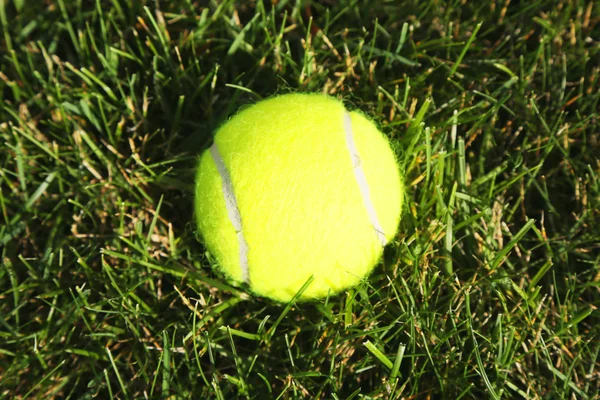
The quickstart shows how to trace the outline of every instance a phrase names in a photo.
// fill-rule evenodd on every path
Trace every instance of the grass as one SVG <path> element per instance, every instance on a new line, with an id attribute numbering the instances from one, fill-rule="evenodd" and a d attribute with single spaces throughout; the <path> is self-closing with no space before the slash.
<path id="1" fill-rule="evenodd" d="M 48 1 L 0 0 L 0 398 L 19 398 L 414 399 L 418 398 L 589 399 L 600 397 L 600 213 L 600 6 L 589 0 L 475 1 L 230 1 L 68 0 Z M 278 305 L 226 285 L 210 268 L 214 261 L 197 238 L 192 213 L 194 169 L 198 153 L 210 143 L 213 129 L 242 106 L 271 95 L 296 90 L 329 93 L 372 115 L 389 137 L 400 158 L 410 193 L 399 233 L 370 279 L 355 289 L 318 302 Z"/>

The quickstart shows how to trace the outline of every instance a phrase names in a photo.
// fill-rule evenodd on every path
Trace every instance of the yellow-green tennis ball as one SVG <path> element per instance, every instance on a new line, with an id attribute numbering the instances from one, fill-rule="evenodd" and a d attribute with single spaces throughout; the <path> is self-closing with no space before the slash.
<path id="1" fill-rule="evenodd" d="M 399 223 L 402 205 L 403 189 L 396 158 L 387 140 L 372 122 L 360 113 L 347 111 L 341 102 L 331 97 L 317 94 L 289 94 L 268 99 L 244 109 L 217 130 L 212 146 L 202 154 L 197 174 L 195 203 L 198 227 L 210 252 L 214 255 L 222 272 L 235 284 L 247 283 L 254 293 L 281 301 L 289 301 L 313 275 L 314 279 L 302 295 L 302 299 L 324 297 L 355 285 L 368 275 L 381 257 L 384 245 L 394 237 Z"/>

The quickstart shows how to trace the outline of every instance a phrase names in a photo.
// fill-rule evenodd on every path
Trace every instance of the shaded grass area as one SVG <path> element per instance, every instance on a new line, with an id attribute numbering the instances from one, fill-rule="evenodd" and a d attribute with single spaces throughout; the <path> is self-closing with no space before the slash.
<path id="1" fill-rule="evenodd" d="M 219 399 L 382 398 L 595 398 L 599 395 L 600 151 L 598 116 L 600 93 L 600 6 L 587 0 L 462 2 L 458 1 L 201 1 L 65 0 L 51 1 L 0 0 L 0 264 L 0 396 L 11 398 L 215 398 Z M 388 135 L 401 160 L 409 192 L 400 231 L 369 280 L 339 296 L 312 303 L 278 305 L 228 286 L 211 270 L 212 259 L 196 236 L 192 210 L 194 169 L 199 152 L 209 145 L 214 129 L 242 106 L 273 94 L 298 90 L 329 93 L 370 114 Z"/>

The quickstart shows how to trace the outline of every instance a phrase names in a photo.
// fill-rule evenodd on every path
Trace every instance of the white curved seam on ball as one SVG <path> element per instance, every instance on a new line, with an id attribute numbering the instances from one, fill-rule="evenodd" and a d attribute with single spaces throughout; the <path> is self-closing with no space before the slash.
<path id="1" fill-rule="evenodd" d="M 230 175 L 216 144 L 215 143 L 209 148 L 222 182 L 222 189 L 229 218 L 236 232 L 239 246 L 239 255 L 240 265 L 242 272 L 242 278 L 245 283 L 249 283 L 249 273 L 248 246 L 244 236 L 243 231 L 241 216 Z"/>
<path id="2" fill-rule="evenodd" d="M 351 116 L 348 112 L 344 112 L 343 121 L 346 139 L 347 147 L 350 154 L 354 172 L 357 183 L 370 219 L 378 239 L 383 247 L 388 243 L 380 223 L 374 206 L 371 198 L 369 186 L 363 169 L 361 163 L 361 161 L 354 139 Z"/>

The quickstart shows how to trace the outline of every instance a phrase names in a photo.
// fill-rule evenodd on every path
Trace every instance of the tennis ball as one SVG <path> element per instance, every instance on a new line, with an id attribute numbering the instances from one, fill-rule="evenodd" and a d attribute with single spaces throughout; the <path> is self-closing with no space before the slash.
<path id="1" fill-rule="evenodd" d="M 216 259 L 218 267 L 234 285 L 247 284 L 253 293 L 287 303 L 313 277 L 300 299 L 325 297 L 357 284 L 368 275 L 380 259 L 384 245 L 392 239 L 399 223 L 402 205 L 403 189 L 396 158 L 387 140 L 372 122 L 359 112 L 347 111 L 341 102 L 331 97 L 317 94 L 287 94 L 263 100 L 242 110 L 217 130 L 212 146 L 201 155 L 197 172 L 195 206 L 198 227 L 208 249 Z"/>

